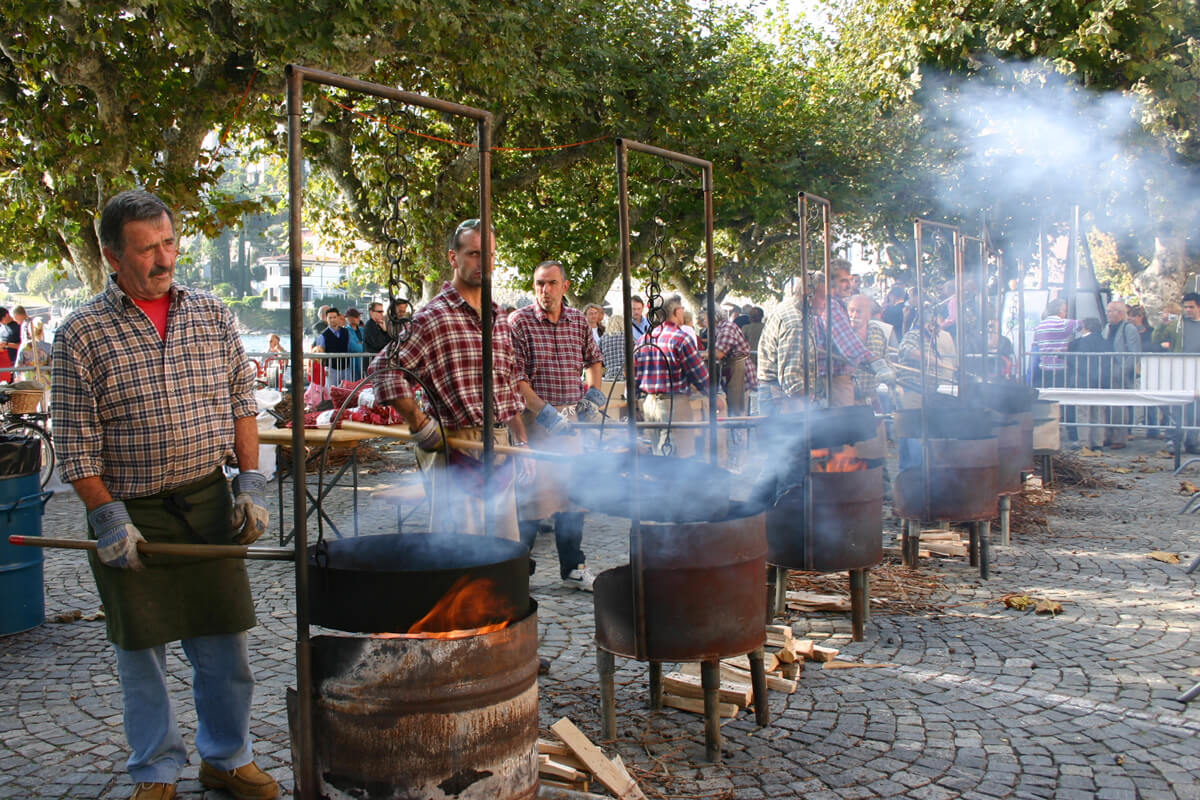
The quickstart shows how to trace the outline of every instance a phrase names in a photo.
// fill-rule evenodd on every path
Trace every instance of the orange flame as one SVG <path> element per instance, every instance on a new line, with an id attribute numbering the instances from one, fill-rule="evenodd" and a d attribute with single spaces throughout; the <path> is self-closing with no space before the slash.
<path id="1" fill-rule="evenodd" d="M 390 633 L 376 634 L 375 638 L 446 639 L 462 638 L 493 632 L 507 627 L 517 615 L 510 602 L 502 595 L 494 581 L 484 578 L 473 579 L 471 575 L 462 575 L 432 609 L 421 619 L 414 623 L 406 633 Z"/>
<path id="2" fill-rule="evenodd" d="M 812 462 L 812 471 L 829 473 L 834 472 L 849 472 L 866 470 L 868 465 L 865 460 L 858 458 L 856 451 L 852 446 L 847 445 L 831 455 L 830 449 L 819 449 L 811 451 Z"/>

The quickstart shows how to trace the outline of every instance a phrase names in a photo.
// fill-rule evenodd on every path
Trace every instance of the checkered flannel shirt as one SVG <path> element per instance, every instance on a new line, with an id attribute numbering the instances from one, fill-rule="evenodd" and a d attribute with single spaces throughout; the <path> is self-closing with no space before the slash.
<path id="1" fill-rule="evenodd" d="M 557 323 L 551 321 L 536 302 L 515 311 L 509 318 L 517 370 L 516 379 L 527 381 L 541 400 L 553 406 L 574 405 L 582 398 L 585 390 L 581 375 L 585 368 L 602 361 L 602 355 L 583 313 L 576 309 L 565 306 Z"/>
<path id="2" fill-rule="evenodd" d="M 709 375 L 706 367 L 693 340 L 673 322 L 665 322 L 641 338 L 635 355 L 636 371 L 640 391 L 650 394 L 688 393 L 690 385 L 702 392 L 707 390 Z"/>
<path id="3" fill-rule="evenodd" d="M 745 383 L 746 390 L 751 391 L 755 390 L 758 384 L 755 365 L 750 356 L 751 352 L 748 342 L 739 326 L 727 318 L 719 322 L 716 328 L 715 347 L 716 352 L 725 354 L 723 363 L 727 365 L 736 357 L 745 357 L 746 362 Z"/>
<path id="4" fill-rule="evenodd" d="M 604 375 L 605 381 L 614 382 L 624 381 L 625 346 L 624 333 L 619 332 L 612 334 L 607 334 L 600 339 L 600 347 L 605 370 Z"/>
<path id="5" fill-rule="evenodd" d="M 413 396 L 413 390 L 403 373 L 381 371 L 392 366 L 404 367 L 414 372 L 435 394 L 424 398 L 426 411 L 452 430 L 483 426 L 482 321 L 479 314 L 450 283 L 445 283 L 440 293 L 414 316 L 409 324 L 407 340 L 396 342 L 392 349 L 374 358 L 370 369 L 375 378 L 376 397 L 381 403 Z M 508 323 L 493 302 L 493 360 L 494 422 L 505 423 L 525 408 L 516 389 L 516 366 Z"/>
<path id="6" fill-rule="evenodd" d="M 815 345 L 815 338 L 811 329 L 808 342 L 809 360 L 809 373 L 806 379 L 804 371 L 804 356 L 803 313 L 793 302 L 786 302 L 766 321 L 758 343 L 758 372 L 764 382 L 779 386 L 787 397 L 797 397 L 806 395 L 810 386 L 816 388 L 816 364 L 818 356 Z M 814 319 L 814 329 L 819 321 Z"/>
<path id="7" fill-rule="evenodd" d="M 850 375 L 860 366 L 865 366 L 874 357 L 854 332 L 844 301 L 841 297 L 833 297 L 827 306 L 832 313 L 832 336 L 835 353 L 833 369 L 835 375 Z M 827 320 L 821 320 L 815 326 L 818 346 L 823 348 L 828 325 Z M 818 360 L 819 374 L 824 374 L 825 360 L 823 354 Z M 846 361 L 836 358 L 840 355 Z"/>
<path id="8" fill-rule="evenodd" d="M 224 303 L 211 294 L 172 284 L 166 342 L 147 315 L 122 291 L 111 275 L 105 290 L 65 319 L 53 339 L 52 402 L 55 443 L 65 483 L 98 475 L 115 499 L 138 498 L 195 482 L 223 464 L 233 449 L 235 419 L 256 415 L 257 409 L 253 393 L 255 371 L 246 355 L 232 315 Z"/>

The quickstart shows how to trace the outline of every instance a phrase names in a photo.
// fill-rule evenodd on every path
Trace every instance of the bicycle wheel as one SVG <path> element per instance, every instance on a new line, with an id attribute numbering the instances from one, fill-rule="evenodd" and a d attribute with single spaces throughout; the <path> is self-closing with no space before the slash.
<path id="1" fill-rule="evenodd" d="M 21 421 L 8 423 L 3 426 L 3 432 L 15 434 L 37 439 L 40 445 L 40 485 L 43 489 L 50 480 L 56 465 L 56 459 L 51 437 L 47 431 L 35 424 L 28 422 Z"/>

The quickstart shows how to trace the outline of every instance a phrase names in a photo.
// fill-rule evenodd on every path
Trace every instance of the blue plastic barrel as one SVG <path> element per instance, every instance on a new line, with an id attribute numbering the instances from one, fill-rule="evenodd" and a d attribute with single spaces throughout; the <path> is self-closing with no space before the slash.
<path id="1" fill-rule="evenodd" d="M 42 520 L 45 504 L 53 493 L 40 491 L 40 473 L 36 471 L 25 475 L 0 477 L 0 635 L 12 634 L 38 627 L 44 620 L 43 552 L 41 548 L 12 545 L 7 541 L 9 535 L 41 536 Z"/>

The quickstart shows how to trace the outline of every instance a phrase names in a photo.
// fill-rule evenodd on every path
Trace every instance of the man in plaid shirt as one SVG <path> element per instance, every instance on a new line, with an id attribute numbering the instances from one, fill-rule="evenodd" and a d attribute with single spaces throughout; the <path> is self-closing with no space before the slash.
<path id="1" fill-rule="evenodd" d="M 140 557 L 137 544 L 144 541 L 178 544 L 250 544 L 265 531 L 268 519 L 265 497 L 266 476 L 257 471 L 258 441 L 253 392 L 254 370 L 246 356 L 230 310 L 215 296 L 174 283 L 177 247 L 171 211 L 159 198 L 145 191 L 125 191 L 112 198 L 101 213 L 99 236 L 104 257 L 113 270 L 104 291 L 65 319 L 54 338 L 52 407 L 61 472 L 87 508 L 88 533 L 98 548 L 88 556 L 106 614 L 107 634 L 114 647 L 124 706 L 125 731 L 132 751 L 127 763 L 136 800 L 169 800 L 188 758 L 168 692 L 165 644 L 178 640 L 193 668 L 201 784 L 244 798 L 274 798 L 279 793 L 276 781 L 254 764 L 249 724 L 254 682 L 248 659 L 246 631 L 255 624 L 253 601 L 243 560 Z M 231 494 L 222 469 L 230 453 L 236 455 L 240 470 Z"/>
<path id="2" fill-rule="evenodd" d="M 570 285 L 562 263 L 548 260 L 538 265 L 534 273 L 535 302 L 514 312 L 510 317 L 517 368 L 517 386 L 526 407 L 522 417 L 534 448 L 567 454 L 582 453 L 581 438 L 569 422 L 577 417 L 587 421 L 598 416 L 606 401 L 599 388 L 603 372 L 603 358 L 585 314 L 564 304 L 564 296 Z M 560 576 L 566 585 L 591 592 L 594 579 L 581 548 L 585 514 L 568 501 L 567 471 L 541 470 L 535 480 L 522 488 L 519 509 L 521 540 L 532 549 L 540 520 L 554 516 Z M 586 375 L 586 389 L 580 377 Z"/>
<path id="3" fill-rule="evenodd" d="M 818 356 L 815 344 L 816 319 L 811 320 L 807 344 L 808 371 L 805 375 L 805 343 L 803 320 L 803 289 L 798 283 L 791 298 L 777 308 L 764 325 L 758 344 L 757 376 L 760 380 L 758 394 L 758 407 L 762 414 L 787 413 L 802 410 L 807 399 L 819 389 L 819 383 L 816 379 L 816 364 Z"/>
<path id="4" fill-rule="evenodd" d="M 741 327 L 727 318 L 719 310 L 714 313 L 717 320 L 713 345 L 717 362 L 721 365 L 721 379 L 726 395 L 730 416 L 744 416 L 747 412 L 747 392 L 756 392 L 758 384 L 755 366 L 750 357 L 750 348 Z M 705 311 L 700 313 L 701 325 L 711 331 L 714 326 L 710 325 Z"/>
<path id="5" fill-rule="evenodd" d="M 528 438 L 519 413 L 524 407 L 516 387 L 516 364 L 510 340 L 510 329 L 497 304 L 492 303 L 493 351 L 494 430 L 483 431 L 482 331 L 481 306 L 482 264 L 479 219 L 463 221 L 450 236 L 447 255 L 454 277 L 435 298 L 410 319 L 407 336 L 371 362 L 377 400 L 394 405 L 416 437 L 418 465 L 430 475 L 431 532 L 484 534 L 484 503 L 492 504 L 496 536 L 519 541 L 515 507 L 514 480 L 532 478 L 532 459 L 520 459 L 520 476 L 515 476 L 512 461 L 496 454 L 491 486 L 484 486 L 481 453 L 445 447 L 439 419 L 449 438 L 478 441 L 489 434 L 497 444 L 525 446 Z M 416 374 L 427 388 L 424 408 L 417 406 L 408 378 L 391 367 L 404 367 Z"/>
<path id="6" fill-rule="evenodd" d="M 693 421 L 699 418 L 699 412 L 690 404 L 690 390 L 692 386 L 702 393 L 707 391 L 709 378 L 707 369 L 694 342 L 681 328 L 685 312 L 681 298 L 677 295 L 666 299 L 663 308 L 664 322 L 641 338 L 635 355 L 636 373 L 639 390 L 646 395 L 642 405 L 645 418 L 648 422 Z M 655 451 L 659 455 L 674 454 L 684 458 L 695 455 L 697 435 L 691 432 L 675 433 L 665 427 L 657 431 Z"/>
<path id="7" fill-rule="evenodd" d="M 851 324 L 846 303 L 853 290 L 849 262 L 839 259 L 831 263 L 832 296 L 827 305 L 827 311 L 832 321 L 832 335 L 834 354 L 831 406 L 848 406 L 854 404 L 854 392 L 853 373 L 860 367 L 869 367 L 880 382 L 895 383 L 895 374 L 886 360 L 875 356 L 855 333 Z M 829 321 L 824 319 L 816 328 L 818 345 L 824 347 Z M 824 375 L 825 359 L 823 355 L 818 360 L 818 372 Z"/>

